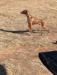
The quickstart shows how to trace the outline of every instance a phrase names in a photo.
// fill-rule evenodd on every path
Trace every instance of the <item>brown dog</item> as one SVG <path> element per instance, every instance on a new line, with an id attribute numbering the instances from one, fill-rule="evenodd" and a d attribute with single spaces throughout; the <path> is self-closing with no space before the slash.
<path id="1" fill-rule="evenodd" d="M 43 25 L 46 23 L 41 19 L 39 19 L 35 17 L 31 16 L 28 10 L 24 10 L 20 13 L 23 14 L 25 14 L 27 17 L 28 25 L 30 33 L 32 30 L 32 25 L 36 24 L 41 25 L 42 28 L 45 29 L 46 29 L 46 25 Z"/>

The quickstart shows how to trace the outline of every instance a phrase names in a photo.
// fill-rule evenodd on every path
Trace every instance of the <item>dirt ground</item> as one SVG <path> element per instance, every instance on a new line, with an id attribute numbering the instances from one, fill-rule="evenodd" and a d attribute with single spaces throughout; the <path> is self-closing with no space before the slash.
<path id="1" fill-rule="evenodd" d="M 2 66 L 3 64 L 6 70 L 7 74 L 8 75 L 53 75 L 42 63 L 39 58 L 39 53 L 42 52 L 53 51 L 57 49 L 57 45 L 52 43 L 57 40 L 57 0 L 0 0 L 0 63 Z M 47 22 L 47 26 L 49 30 L 49 32 L 44 30 L 41 30 L 41 27 L 40 27 L 36 25 L 31 28 L 35 31 L 31 33 L 28 31 L 27 20 L 25 16 L 19 13 L 24 9 L 26 9 L 30 11 L 30 13 L 34 16 L 38 16 L 36 17 L 41 18 Z M 41 34 L 42 32 L 42 36 Z"/>

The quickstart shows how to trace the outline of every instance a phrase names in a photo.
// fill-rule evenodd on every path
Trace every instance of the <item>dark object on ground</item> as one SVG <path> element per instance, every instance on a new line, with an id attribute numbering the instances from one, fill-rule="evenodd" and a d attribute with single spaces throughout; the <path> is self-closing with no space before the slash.
<path id="1" fill-rule="evenodd" d="M 43 64 L 55 75 L 57 75 L 57 51 L 53 51 L 49 52 L 43 52 L 39 53 L 39 57 Z"/>
<path id="2" fill-rule="evenodd" d="M 0 75 L 7 75 L 7 73 L 5 67 L 2 65 L 0 65 Z"/>
<path id="3" fill-rule="evenodd" d="M 53 44 L 57 44 L 57 40 L 56 42 L 53 42 Z"/>

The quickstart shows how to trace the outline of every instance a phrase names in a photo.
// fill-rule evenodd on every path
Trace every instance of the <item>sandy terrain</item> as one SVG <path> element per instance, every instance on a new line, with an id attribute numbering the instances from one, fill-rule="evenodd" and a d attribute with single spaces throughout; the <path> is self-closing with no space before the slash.
<path id="1" fill-rule="evenodd" d="M 7 75 L 52 75 L 52 73 L 43 65 L 38 56 L 40 51 L 41 52 L 53 51 L 57 49 L 57 45 L 53 45 L 55 44 L 51 43 L 57 40 L 57 0 L 51 0 L 53 1 L 49 0 L 0 0 L 0 64 L 4 65 L 6 69 L 7 73 Z M 34 31 L 33 33 L 29 33 L 28 30 L 26 17 L 25 16 L 20 14 L 20 12 L 24 9 L 28 9 L 31 13 L 33 15 L 43 19 L 47 22 L 47 27 L 48 25 L 49 32 L 45 31 L 40 31 L 41 27 L 34 25 L 36 26 L 32 27 Z M 42 32 L 42 37 L 41 35 Z"/>

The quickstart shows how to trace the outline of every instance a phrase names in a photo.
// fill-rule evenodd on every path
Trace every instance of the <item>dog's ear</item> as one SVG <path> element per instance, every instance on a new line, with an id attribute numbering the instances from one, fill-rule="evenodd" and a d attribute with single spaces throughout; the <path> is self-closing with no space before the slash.
<path id="1" fill-rule="evenodd" d="M 20 13 L 23 14 L 27 14 L 28 10 L 24 10 Z"/>

